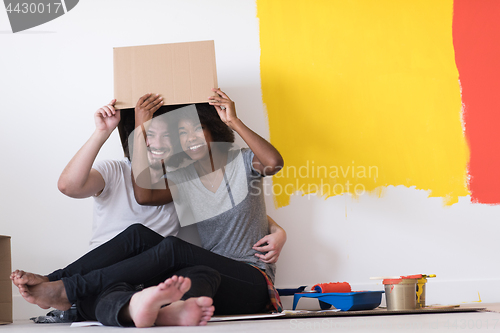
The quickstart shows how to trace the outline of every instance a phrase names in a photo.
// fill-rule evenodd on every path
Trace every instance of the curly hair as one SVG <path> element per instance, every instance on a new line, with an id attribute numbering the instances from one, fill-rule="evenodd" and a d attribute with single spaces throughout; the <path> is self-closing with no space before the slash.
<path id="1" fill-rule="evenodd" d="M 233 130 L 226 125 L 220 118 L 214 106 L 207 103 L 199 103 L 195 104 L 200 122 L 204 126 L 209 130 L 211 135 L 214 142 L 228 142 L 233 143 L 235 140 L 235 136 Z"/>

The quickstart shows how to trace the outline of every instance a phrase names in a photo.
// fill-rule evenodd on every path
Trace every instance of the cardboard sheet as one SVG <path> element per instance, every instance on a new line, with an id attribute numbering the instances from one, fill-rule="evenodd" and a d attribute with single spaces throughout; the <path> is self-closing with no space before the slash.
<path id="1" fill-rule="evenodd" d="M 157 93 L 164 97 L 165 105 L 200 103 L 208 101 L 208 97 L 214 95 L 211 89 L 218 87 L 217 80 L 214 41 L 200 41 L 196 42 L 151 45 L 114 48 L 114 96 L 117 100 L 116 107 L 122 109 L 135 107 L 139 98 L 147 93 Z"/>
<path id="2" fill-rule="evenodd" d="M 337 309 L 313 311 L 299 310 L 294 311 L 290 310 L 286 310 L 280 313 L 264 314 L 236 315 L 220 316 L 213 316 L 209 322 L 233 321 L 246 320 L 284 319 L 300 318 L 323 317 L 348 316 L 360 316 L 383 315 L 412 314 L 448 313 L 484 311 L 486 308 L 475 305 L 469 305 L 471 306 L 439 308 L 430 308 L 414 310 L 396 311 L 389 311 L 384 308 L 378 308 L 373 310 L 355 311 L 341 311 Z M 72 323 L 71 327 L 98 326 L 102 326 L 102 324 L 98 322 L 88 322 L 80 322 Z M 500 304 L 489 304 L 493 307 L 500 308 Z"/>
<path id="3" fill-rule="evenodd" d="M 0 324 L 5 324 L 12 323 L 12 283 L 10 279 L 11 267 L 11 253 L 10 236 L 0 236 Z"/>
<path id="4" fill-rule="evenodd" d="M 213 316 L 210 320 L 209 322 L 232 321 L 241 320 L 268 319 L 272 319 L 278 317 L 285 316 L 285 313 L 273 313 L 271 314 L 261 314 L 241 315 L 237 315 L 217 316 Z"/>
<path id="5" fill-rule="evenodd" d="M 300 318 L 323 317 L 368 316 L 376 315 L 377 316 L 385 315 L 414 314 L 450 313 L 484 311 L 485 307 L 462 307 L 440 308 L 431 308 L 411 310 L 389 311 L 384 308 L 378 308 L 371 310 L 349 311 L 340 311 L 336 309 L 330 310 L 308 311 L 300 310 L 294 311 L 290 310 L 286 310 L 281 313 L 231 316 L 217 316 L 212 318 L 209 322 L 220 321 L 249 320 L 262 319 L 285 319 Z"/>

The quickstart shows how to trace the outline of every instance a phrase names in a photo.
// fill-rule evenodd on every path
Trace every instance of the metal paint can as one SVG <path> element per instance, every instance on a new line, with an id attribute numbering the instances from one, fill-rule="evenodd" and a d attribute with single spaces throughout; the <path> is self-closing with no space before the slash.
<path id="1" fill-rule="evenodd" d="M 416 293 L 417 283 L 418 279 L 414 278 L 401 278 L 397 279 L 387 279 L 383 280 L 385 291 L 386 300 L 387 306 L 387 310 L 413 310 L 417 308 L 417 300 Z"/>

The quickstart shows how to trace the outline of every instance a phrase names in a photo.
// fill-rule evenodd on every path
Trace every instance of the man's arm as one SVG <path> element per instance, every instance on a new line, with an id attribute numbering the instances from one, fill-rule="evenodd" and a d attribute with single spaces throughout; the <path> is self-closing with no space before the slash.
<path id="1" fill-rule="evenodd" d="M 152 119 L 154 114 L 163 104 L 163 98 L 158 95 L 148 93 L 140 98 L 137 103 L 135 109 L 135 119 L 134 142 L 132 158 L 132 180 L 135 198 L 138 204 L 142 205 L 153 206 L 163 205 L 173 201 L 172 194 L 168 186 L 167 180 L 163 179 L 156 183 L 152 182 L 147 155 L 146 130 Z"/>
<path id="2" fill-rule="evenodd" d="M 96 125 L 96 129 L 89 139 L 69 162 L 63 171 L 58 181 L 58 189 L 64 194 L 70 197 L 77 198 L 84 198 L 99 194 L 104 189 L 105 181 L 99 172 L 91 168 L 99 151 L 104 143 L 118 124 L 120 120 L 120 111 L 113 108 L 116 101 L 114 98 L 109 104 L 98 109 L 94 115 Z"/>
<path id="3" fill-rule="evenodd" d="M 263 263 L 276 263 L 287 238 L 285 230 L 276 223 L 271 217 L 267 216 L 269 224 L 269 230 L 270 234 L 267 235 L 258 241 L 253 247 L 253 249 L 266 254 L 255 253 L 255 254 Z"/>

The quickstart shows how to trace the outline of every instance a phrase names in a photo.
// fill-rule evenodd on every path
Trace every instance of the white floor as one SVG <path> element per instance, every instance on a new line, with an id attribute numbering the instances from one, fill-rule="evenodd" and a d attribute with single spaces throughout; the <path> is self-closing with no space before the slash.
<path id="1" fill-rule="evenodd" d="M 0 332 L 24 333 L 35 332 L 70 332 L 85 333 L 108 332 L 128 330 L 154 332 L 201 332 L 205 333 L 212 332 L 237 332 L 241 333 L 268 332 L 310 331 L 319 332 L 375 332 L 379 331 L 390 332 L 466 332 L 477 331 L 500 332 L 500 313 L 494 312 L 473 312 L 469 313 L 419 314 L 412 315 L 333 317 L 325 318 L 290 319 L 257 320 L 210 323 L 204 327 L 158 327 L 142 329 L 130 328 L 125 329 L 114 327 L 90 327 L 72 328 L 67 324 L 37 324 L 27 321 L 17 321 L 12 324 L 0 326 Z"/>

